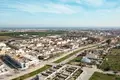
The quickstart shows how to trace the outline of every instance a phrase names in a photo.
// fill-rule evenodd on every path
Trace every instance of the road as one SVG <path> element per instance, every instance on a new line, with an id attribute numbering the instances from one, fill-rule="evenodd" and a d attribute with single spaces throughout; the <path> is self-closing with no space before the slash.
<path id="1" fill-rule="evenodd" d="M 72 60 L 78 56 L 80 54 L 81 54 L 82 51 L 92 49 L 97 48 L 95 47 L 91 47 L 93 48 L 89 48 L 82 50 L 76 54 L 68 58 L 60 63 L 60 64 L 64 64 Z"/>
<path id="2" fill-rule="evenodd" d="M 98 67 L 94 66 L 93 68 L 84 67 L 82 68 L 83 72 L 82 73 L 76 80 L 89 80 L 91 76 L 92 76 L 94 72 L 103 72 L 100 70 L 96 68 Z"/>
<path id="3" fill-rule="evenodd" d="M 40 62 L 38 66 L 34 67 L 31 68 L 24 71 L 22 71 L 18 73 L 12 74 L 13 75 L 7 78 L 4 79 L 6 80 L 10 80 L 23 75 L 27 74 L 36 70 L 40 68 L 49 63 L 51 63 L 67 55 L 68 55 L 77 50 L 87 48 L 87 47 L 91 47 L 97 44 L 89 44 L 91 45 L 84 46 L 79 48 L 67 53 L 62 55 L 58 57 L 49 59 L 50 60 Z M 60 63 L 64 63 L 67 62 L 72 59 L 72 57 L 77 57 L 75 55 L 73 56 L 62 62 Z M 82 51 L 83 51 L 84 50 L 82 50 Z"/>

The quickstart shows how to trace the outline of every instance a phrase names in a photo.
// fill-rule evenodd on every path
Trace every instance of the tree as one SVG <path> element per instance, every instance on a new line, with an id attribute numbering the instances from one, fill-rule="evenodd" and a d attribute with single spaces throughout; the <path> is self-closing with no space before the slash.
<path id="1" fill-rule="evenodd" d="M 106 42 L 109 46 L 111 42 L 111 39 L 107 39 L 109 40 L 106 40 Z"/>
<path id="2" fill-rule="evenodd" d="M 109 71 L 110 69 L 110 67 L 108 66 L 104 68 L 104 71 Z"/>

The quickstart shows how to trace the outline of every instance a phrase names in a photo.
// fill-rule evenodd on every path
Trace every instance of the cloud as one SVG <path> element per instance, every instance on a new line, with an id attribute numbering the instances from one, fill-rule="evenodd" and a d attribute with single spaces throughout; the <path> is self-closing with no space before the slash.
<path id="1" fill-rule="evenodd" d="M 84 1 L 87 5 L 94 6 L 102 6 L 103 5 L 105 0 L 84 0 Z"/>
<path id="2" fill-rule="evenodd" d="M 62 2 L 66 3 L 70 3 L 83 4 L 83 5 L 86 4 L 84 5 L 97 6 L 101 6 L 104 2 L 106 0 L 59 0 Z"/>
<path id="3" fill-rule="evenodd" d="M 60 2 L 69 3 L 81 3 L 81 0 L 60 0 Z"/>
<path id="4" fill-rule="evenodd" d="M 20 3 L 16 5 L 12 5 L 8 7 L 10 7 L 16 9 L 20 11 L 24 11 L 30 13 L 38 13 L 42 12 L 49 13 L 65 14 L 71 14 L 79 12 L 76 10 L 74 10 L 74 7 L 76 8 L 76 6 L 71 6 L 66 4 L 61 4 L 49 2 L 49 3 L 40 4 L 42 3 L 39 4 L 39 3 L 30 4 L 26 3 Z"/>
<path id="5" fill-rule="evenodd" d="M 60 13 L 70 14 L 74 13 L 78 13 L 76 11 L 72 9 L 72 6 L 62 4 L 58 4 L 50 3 L 45 6 L 50 7 L 54 10 Z"/>
<path id="6" fill-rule="evenodd" d="M 3 8 L 1 9 L 0 7 L 1 11 L 6 11 L 8 10 L 12 12 L 13 11 L 19 11 L 24 12 L 22 11 L 29 13 L 35 14 L 38 13 L 48 13 L 63 14 L 68 14 L 83 13 L 86 11 L 87 13 L 88 9 L 90 10 L 92 9 L 93 11 L 101 9 L 105 10 L 106 9 L 111 9 L 116 7 L 120 5 L 119 4 L 120 0 L 119 2 L 116 0 L 117 1 L 105 0 L 61 0 L 53 1 L 47 0 L 43 1 L 41 0 L 37 1 L 37 0 L 34 1 L 30 0 L 28 3 L 28 0 L 24 1 L 25 0 L 20 0 L 14 2 L 14 4 L 12 0 L 11 0 L 12 2 L 10 5 L 7 1 L 7 0 L 5 1 L 7 2 L 3 1 L 0 4 L 1 5 L 3 6 L 4 4 L 5 9 Z M 2 3 L 3 2 L 5 3 Z"/>
<path id="7" fill-rule="evenodd" d="M 92 8 L 97 8 L 95 9 L 100 8 L 111 8 L 115 7 L 120 4 L 120 1 L 118 0 L 59 0 L 62 2 L 67 4 L 72 3 L 73 3 L 77 5 L 81 5 L 82 7 L 86 7 L 85 6 L 89 8 L 89 9 Z"/>

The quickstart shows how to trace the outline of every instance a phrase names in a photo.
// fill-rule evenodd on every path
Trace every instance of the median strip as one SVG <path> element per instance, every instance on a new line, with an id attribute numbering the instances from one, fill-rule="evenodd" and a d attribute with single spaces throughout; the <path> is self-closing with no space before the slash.
<path id="1" fill-rule="evenodd" d="M 72 56 L 83 50 L 89 48 L 97 46 L 95 45 L 88 47 L 77 50 L 73 52 L 72 53 L 65 56 L 53 62 L 55 63 L 59 63 Z"/>
<path id="2" fill-rule="evenodd" d="M 13 80 L 23 80 L 33 76 L 38 74 L 46 70 L 51 67 L 53 66 L 49 65 L 45 65 L 45 66 L 41 68 L 29 73 L 16 78 L 12 79 Z"/>

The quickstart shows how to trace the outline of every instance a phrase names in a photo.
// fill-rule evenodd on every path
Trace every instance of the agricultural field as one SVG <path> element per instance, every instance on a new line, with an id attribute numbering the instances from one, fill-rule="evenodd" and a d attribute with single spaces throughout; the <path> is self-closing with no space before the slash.
<path id="1" fill-rule="evenodd" d="M 0 41 L 11 39 L 11 37 L 9 36 L 0 36 Z"/>
<path id="2" fill-rule="evenodd" d="M 65 33 L 65 31 L 46 31 L 44 32 L 0 32 L 0 41 L 11 39 L 26 39 L 31 37 L 32 36 L 39 36 L 40 37 L 52 35 L 60 35 Z M 22 36 L 21 37 L 21 35 L 22 35 Z"/>
<path id="3" fill-rule="evenodd" d="M 45 36 L 49 35 L 62 34 L 65 32 L 63 31 L 47 31 L 43 32 L 0 32 L 0 36 L 10 36 L 17 37 L 17 36 L 26 34 L 29 35 L 34 35 Z"/>

